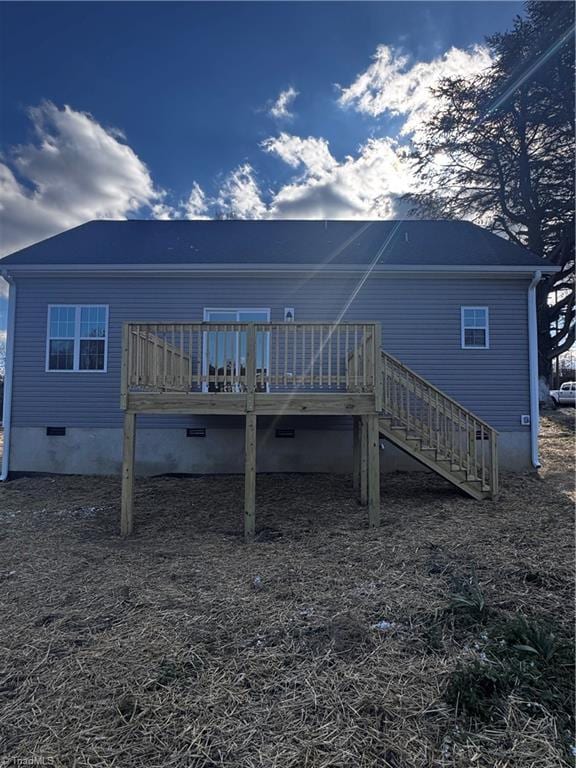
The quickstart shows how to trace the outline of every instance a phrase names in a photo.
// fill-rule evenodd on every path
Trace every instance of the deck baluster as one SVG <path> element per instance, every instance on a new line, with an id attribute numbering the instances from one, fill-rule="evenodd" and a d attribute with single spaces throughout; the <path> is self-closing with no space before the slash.
<path id="1" fill-rule="evenodd" d="M 306 368 L 307 370 L 305 353 L 306 345 L 306 327 L 304 324 L 302 327 L 302 363 L 301 384 L 304 389 L 306 385 Z"/>
<path id="2" fill-rule="evenodd" d="M 280 383 L 279 376 L 279 358 L 280 354 L 279 347 L 280 331 L 279 327 L 275 327 L 274 333 L 275 343 L 275 374 L 272 383 L 277 387 Z"/>
<path id="3" fill-rule="evenodd" d="M 310 354 L 310 360 L 311 360 L 309 368 L 311 381 L 311 388 L 314 389 L 315 385 L 314 377 L 315 375 L 315 343 L 314 326 L 310 326 L 310 347 L 311 345 Z"/>
<path id="4" fill-rule="evenodd" d="M 328 364 L 327 362 L 328 368 L 327 374 L 328 380 L 328 387 L 331 388 L 332 386 L 332 341 L 333 331 L 332 326 L 328 326 Z"/>
<path id="5" fill-rule="evenodd" d="M 324 335 L 324 328 L 321 324 L 318 328 L 318 351 L 316 355 L 318 362 L 319 373 L 318 376 L 318 384 L 321 390 L 324 386 L 325 368 L 327 364 L 327 357 L 326 359 L 327 351 L 327 340 Z"/>
<path id="6" fill-rule="evenodd" d="M 288 345 L 289 347 L 288 340 L 288 328 L 287 324 L 284 328 L 284 363 L 283 382 L 285 387 L 289 386 L 288 385 Z"/>
<path id="7" fill-rule="evenodd" d="M 341 351 L 340 347 L 341 335 L 341 329 L 340 325 L 335 325 L 337 337 L 336 335 L 336 385 L 339 390 L 341 383 L 341 374 L 340 370 L 341 362 Z"/>

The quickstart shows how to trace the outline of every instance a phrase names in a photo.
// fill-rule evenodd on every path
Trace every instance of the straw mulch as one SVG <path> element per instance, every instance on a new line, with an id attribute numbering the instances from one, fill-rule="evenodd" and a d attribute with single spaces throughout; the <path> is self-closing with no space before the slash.
<path id="1" fill-rule="evenodd" d="M 440 621 L 458 584 L 475 572 L 492 611 L 550 617 L 569 634 L 572 626 L 573 513 L 569 493 L 573 444 L 568 424 L 546 421 L 543 479 L 532 475 L 505 476 L 497 502 L 473 502 L 426 473 L 382 477 L 382 528 L 368 531 L 365 511 L 356 504 L 347 476 L 262 476 L 257 479 L 258 542 L 246 547 L 241 540 L 242 477 L 159 478 L 137 481 L 135 501 L 137 529 L 130 542 L 118 538 L 119 486 L 118 478 L 44 477 L 18 479 L 0 487 L 0 569 L 2 614 L 0 646 L 0 762 L 17 765 L 22 758 L 56 766 L 306 768 L 471 768 L 548 768 L 570 764 L 567 727 L 542 705 L 510 697 L 500 719 L 482 724 L 454 710 L 444 699 L 447 682 L 458 662 L 481 654 L 483 640 L 476 628 L 459 633 Z"/>

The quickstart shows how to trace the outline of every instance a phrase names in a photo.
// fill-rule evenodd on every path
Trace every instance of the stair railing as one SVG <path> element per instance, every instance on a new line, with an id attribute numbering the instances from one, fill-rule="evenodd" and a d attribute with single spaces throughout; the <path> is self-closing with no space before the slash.
<path id="1" fill-rule="evenodd" d="M 436 459 L 450 462 L 451 469 L 465 472 L 467 481 L 480 481 L 482 490 L 494 497 L 498 491 L 498 468 L 497 431 L 488 424 L 387 352 L 381 351 L 383 399 L 382 412 L 400 426 L 405 427 L 408 435 L 412 435 L 420 439 L 422 449 L 435 451 Z"/>

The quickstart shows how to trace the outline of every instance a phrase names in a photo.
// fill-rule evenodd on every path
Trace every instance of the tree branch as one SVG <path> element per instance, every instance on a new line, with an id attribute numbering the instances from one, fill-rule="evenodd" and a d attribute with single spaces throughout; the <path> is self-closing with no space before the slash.
<path id="1" fill-rule="evenodd" d="M 555 359 L 567 351 L 574 345 L 576 337 L 576 326 L 572 325 L 568 333 L 564 342 L 558 346 L 556 346 L 549 350 L 546 356 L 550 360 Z"/>

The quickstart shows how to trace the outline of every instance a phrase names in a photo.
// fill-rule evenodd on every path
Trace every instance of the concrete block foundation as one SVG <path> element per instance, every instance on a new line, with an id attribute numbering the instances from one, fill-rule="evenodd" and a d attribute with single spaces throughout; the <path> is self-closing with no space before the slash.
<path id="1" fill-rule="evenodd" d="M 45 427 L 13 427 L 11 438 L 10 472 L 33 472 L 63 474 L 112 475 L 121 472 L 122 428 L 87 428 L 67 427 L 65 436 L 47 436 Z M 184 428 L 138 428 L 136 442 L 136 471 L 138 475 L 153 475 L 169 473 L 210 474 L 242 473 L 244 469 L 244 429 L 213 428 L 207 427 L 205 437 L 188 437 Z M 352 473 L 352 430 L 296 429 L 294 438 L 277 437 L 275 428 L 257 429 L 257 472 L 297 472 Z M 501 432 L 498 439 L 500 468 L 505 471 L 525 471 L 531 469 L 529 430 L 512 432 Z M 381 441 L 380 459 L 381 471 L 426 471 L 423 467 L 387 441 Z"/>

